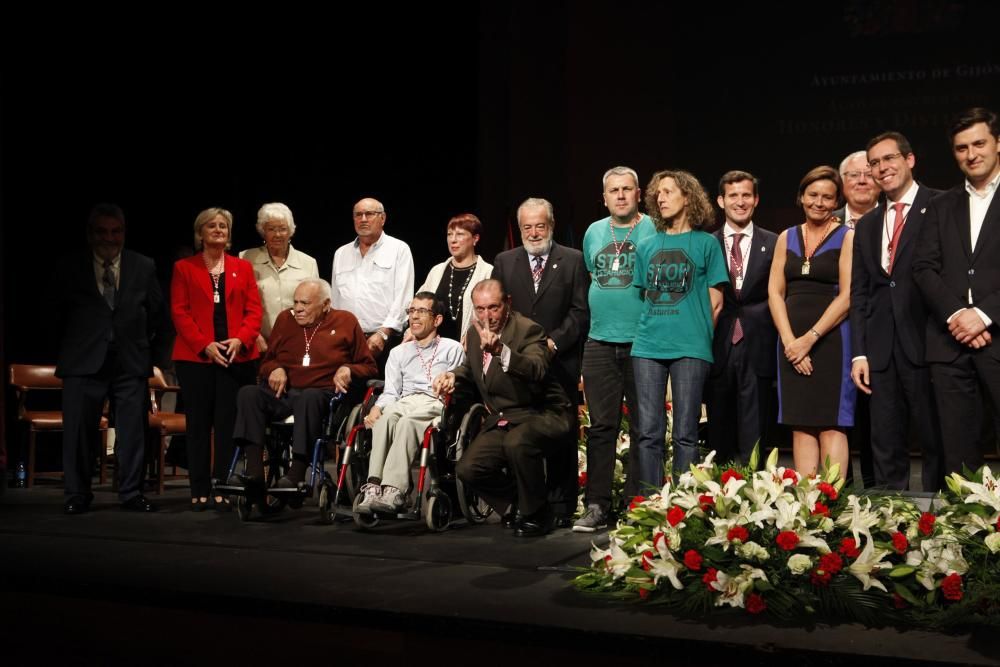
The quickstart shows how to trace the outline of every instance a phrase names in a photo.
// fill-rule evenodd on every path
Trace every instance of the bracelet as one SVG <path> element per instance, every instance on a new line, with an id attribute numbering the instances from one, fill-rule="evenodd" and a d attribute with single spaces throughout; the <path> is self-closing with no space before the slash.
<path id="1" fill-rule="evenodd" d="M 812 333 L 818 340 L 821 336 L 818 331 L 817 331 L 813 328 L 809 329 L 809 333 Z"/>

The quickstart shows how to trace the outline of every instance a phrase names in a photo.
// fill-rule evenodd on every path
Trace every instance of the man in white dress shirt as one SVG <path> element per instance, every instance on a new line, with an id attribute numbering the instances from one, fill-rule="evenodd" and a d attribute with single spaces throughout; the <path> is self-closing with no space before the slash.
<path id="1" fill-rule="evenodd" d="M 410 249 L 406 243 L 383 232 L 386 217 L 385 208 L 381 202 L 372 198 L 363 198 L 353 206 L 353 216 L 356 239 L 336 250 L 332 268 L 333 308 L 349 311 L 355 315 L 367 337 L 370 350 L 383 371 L 387 352 L 400 341 L 406 317 L 405 308 L 414 290 L 414 267 Z"/>

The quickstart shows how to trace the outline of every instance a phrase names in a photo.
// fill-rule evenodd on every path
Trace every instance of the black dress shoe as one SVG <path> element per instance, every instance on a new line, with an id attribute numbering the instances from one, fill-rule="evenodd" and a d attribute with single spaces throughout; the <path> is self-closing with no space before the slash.
<path id="1" fill-rule="evenodd" d="M 90 510 L 89 503 L 82 499 L 78 498 L 71 498 L 64 503 L 64 513 L 68 515 L 77 515 L 86 513 Z"/>
<path id="2" fill-rule="evenodd" d="M 517 524 L 515 532 L 515 536 L 520 537 L 539 537 L 548 534 L 553 529 L 553 519 L 551 513 L 544 511 L 540 511 L 533 515 L 522 517 Z"/>
<path id="3" fill-rule="evenodd" d="M 514 529 L 517 524 L 518 517 L 516 508 L 511 508 L 511 510 L 501 516 L 501 524 L 504 529 Z"/>
<path id="4" fill-rule="evenodd" d="M 141 494 L 139 494 L 121 503 L 122 510 L 148 513 L 157 511 L 159 509 Z"/>
<path id="5" fill-rule="evenodd" d="M 555 517 L 554 522 L 555 528 L 564 529 L 572 527 L 573 523 L 572 517 L 568 515 L 559 515 Z"/>

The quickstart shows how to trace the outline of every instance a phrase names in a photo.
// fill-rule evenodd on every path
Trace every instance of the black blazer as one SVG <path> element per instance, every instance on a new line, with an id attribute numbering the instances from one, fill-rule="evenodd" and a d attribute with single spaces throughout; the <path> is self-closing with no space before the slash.
<path id="1" fill-rule="evenodd" d="M 560 385 L 549 373 L 551 355 L 546 342 L 546 336 L 541 326 L 516 312 L 512 312 L 501 334 L 501 341 L 511 349 L 508 371 L 504 372 L 499 358 L 493 358 L 484 377 L 482 347 L 478 331 L 475 327 L 469 328 L 467 340 L 468 353 L 463 364 L 456 369 L 456 394 L 460 397 L 477 395 L 490 411 L 483 429 L 493 428 L 500 419 L 505 419 L 516 425 L 547 413 L 555 413 L 555 418 L 563 419 L 570 404 Z"/>
<path id="2" fill-rule="evenodd" d="M 852 339 L 851 357 L 866 356 L 871 370 L 882 371 L 887 367 L 892 357 L 894 343 L 898 340 L 908 360 L 914 365 L 921 366 L 925 364 L 925 337 L 927 313 L 923 299 L 913 279 L 913 264 L 918 235 L 925 222 L 929 202 L 939 191 L 920 185 L 907 215 L 906 223 L 901 234 L 891 276 L 881 266 L 881 247 L 886 216 L 886 198 L 882 196 L 877 206 L 858 221 L 853 247 L 850 309 L 849 313 Z"/>
<path id="3" fill-rule="evenodd" d="M 995 195 L 987 211 L 974 252 L 971 247 L 969 196 L 963 183 L 931 200 L 918 238 L 913 266 L 915 280 L 926 301 L 929 317 L 926 329 L 926 357 L 928 362 L 948 363 L 954 360 L 966 348 L 957 342 L 948 331 L 946 319 L 960 309 L 969 307 L 968 294 L 971 288 L 973 305 L 983 311 L 994 322 L 988 329 L 995 341 L 984 350 L 996 359 L 1000 359 L 1000 325 L 1000 198 Z"/>
<path id="4" fill-rule="evenodd" d="M 588 301 L 589 277 L 581 252 L 553 242 L 537 293 L 535 292 L 528 255 L 522 246 L 498 254 L 494 262 L 492 277 L 502 281 L 511 297 L 513 309 L 541 325 L 548 336 L 554 340 L 558 349 L 553 364 L 553 374 L 571 397 L 576 394 L 580 378 L 583 344 L 589 330 L 589 308 Z"/>
<path id="5" fill-rule="evenodd" d="M 754 224 L 751 250 L 744 259 L 744 280 L 740 295 L 736 295 L 734 283 L 725 284 L 723 305 L 716 327 L 713 342 L 713 376 L 722 373 L 726 366 L 731 348 L 732 331 L 735 319 L 739 316 L 744 334 L 743 344 L 750 346 L 749 360 L 755 373 L 763 378 L 776 376 L 777 333 L 768 307 L 768 283 L 777 235 Z M 723 229 L 719 228 L 713 235 L 719 240 L 728 269 L 731 260 L 725 246 Z"/>
<path id="6" fill-rule="evenodd" d="M 147 257 L 129 250 L 122 250 L 119 281 L 114 310 L 109 307 L 97 286 L 93 254 L 89 249 L 84 253 L 75 255 L 65 262 L 59 286 L 62 296 L 59 306 L 61 340 L 56 374 L 60 377 L 90 375 L 97 373 L 104 363 L 112 340 L 117 353 L 122 374 L 147 378 L 152 375 L 153 347 L 158 355 L 163 337 L 164 304 L 153 261 Z"/>

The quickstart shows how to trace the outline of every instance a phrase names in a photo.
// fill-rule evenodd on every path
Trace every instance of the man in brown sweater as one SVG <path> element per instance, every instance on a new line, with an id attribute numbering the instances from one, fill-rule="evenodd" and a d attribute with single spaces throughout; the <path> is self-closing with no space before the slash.
<path id="1" fill-rule="evenodd" d="M 302 281 L 295 290 L 292 309 L 281 312 L 275 322 L 268 341 L 268 348 L 259 370 L 259 385 L 242 387 L 237 400 L 238 408 L 234 437 L 243 447 L 247 462 L 245 483 L 258 484 L 263 480 L 262 448 L 267 424 L 294 415 L 293 440 L 293 461 L 287 476 L 280 479 L 277 486 L 293 488 L 304 480 L 311 447 L 321 433 L 329 401 L 336 392 L 347 393 L 353 383 L 360 383 L 377 376 L 377 368 L 357 319 L 349 312 L 331 308 L 331 285 L 322 279 L 309 278 Z"/>

